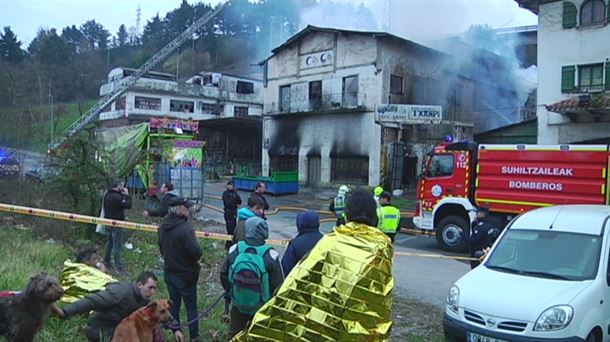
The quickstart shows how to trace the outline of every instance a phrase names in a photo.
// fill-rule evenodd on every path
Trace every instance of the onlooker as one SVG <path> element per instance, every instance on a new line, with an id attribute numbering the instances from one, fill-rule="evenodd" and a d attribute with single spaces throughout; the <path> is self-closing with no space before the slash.
<path id="1" fill-rule="evenodd" d="M 103 200 L 104 212 L 104 217 L 109 219 L 120 220 L 125 220 L 125 209 L 131 209 L 132 204 L 128 189 L 124 186 L 124 182 L 120 180 L 117 180 L 112 182 L 112 187 L 106 193 Z M 107 267 L 112 267 L 112 253 L 114 248 L 114 261 L 116 266 L 116 270 L 120 273 L 124 273 L 125 271 L 121 253 L 123 234 L 123 229 L 110 227 L 106 226 L 107 236 L 107 241 L 104 261 L 105 261 Z"/>
<path id="2" fill-rule="evenodd" d="M 296 220 L 298 234 L 295 238 L 291 240 L 282 258 L 282 268 L 284 272 L 286 278 L 293 268 L 317 243 L 322 237 L 322 235 L 319 231 L 320 220 L 318 212 L 311 210 L 298 214 Z"/>
<path id="3" fill-rule="evenodd" d="M 223 204 L 224 208 L 224 217 L 226 225 L 226 230 L 228 235 L 233 235 L 237 222 L 237 212 L 238 208 L 242 203 L 241 198 L 237 192 L 234 188 L 234 184 L 232 180 L 227 182 L 226 191 L 223 192 L 222 197 Z M 227 241 L 225 246 L 228 250 L 231 244 L 231 241 Z"/>
<path id="4" fill-rule="evenodd" d="M 339 187 L 337 195 L 331 202 L 329 206 L 329 211 L 334 212 L 337 219 L 336 226 L 339 226 L 346 223 L 345 216 L 346 202 L 347 195 L 350 191 L 349 187 L 345 185 Z"/>
<path id="5" fill-rule="evenodd" d="M 263 211 L 264 211 L 265 203 L 260 197 L 256 196 L 248 198 L 247 207 L 239 209 L 238 214 L 238 219 L 235 230 L 233 234 L 233 243 L 245 240 L 246 236 L 246 229 L 245 224 L 246 220 L 250 218 L 255 216 L 262 217 Z"/>
<path id="6" fill-rule="evenodd" d="M 264 194 L 266 191 L 266 184 L 263 182 L 258 182 L 255 188 L 255 190 L 250 196 L 250 198 L 261 198 L 264 203 L 264 207 L 262 213 L 260 217 L 264 219 L 266 219 L 265 212 L 265 210 L 269 210 L 269 205 L 265 197 L 264 198 Z"/>
<path id="7" fill-rule="evenodd" d="M 190 204 L 185 198 L 175 197 L 169 201 L 169 212 L 162 222 L 159 228 L 159 244 L 161 253 L 164 258 L 164 274 L 170 298 L 172 300 L 171 313 L 176 320 L 180 321 L 180 310 L 181 302 L 184 301 L 187 313 L 187 318 L 189 322 L 193 321 L 189 326 L 190 341 L 198 341 L 199 333 L 199 326 L 197 318 L 197 285 L 200 269 L 199 260 L 202 255 L 202 251 L 197 240 L 194 229 L 188 222 Z"/>
<path id="8" fill-rule="evenodd" d="M 167 215 L 169 208 L 169 203 L 171 199 L 180 196 L 174 189 L 174 185 L 168 181 L 167 183 L 163 183 L 160 189 L 161 196 L 160 205 L 155 209 L 150 209 L 144 210 L 143 215 L 153 217 L 164 217 Z"/>
<path id="9" fill-rule="evenodd" d="M 388 192 L 383 192 L 380 197 L 379 202 L 381 206 L 380 212 L 383 219 L 380 226 L 381 230 L 394 242 L 395 236 L 400 229 L 400 223 L 401 217 L 400 210 L 391 204 L 392 194 Z"/>
<path id="10" fill-rule="evenodd" d="M 473 223 L 471 229 L 471 235 L 467 237 L 462 230 L 461 237 L 469 244 L 469 254 L 471 258 L 475 258 L 475 252 L 482 251 L 493 244 L 499 235 L 500 230 L 494 227 L 493 223 L 488 220 L 489 207 L 485 206 L 480 206 L 477 210 L 477 218 Z M 471 269 L 475 268 L 480 264 L 480 260 L 470 260 Z"/>
<path id="11" fill-rule="evenodd" d="M 85 335 L 89 341 L 107 341 L 113 336 L 115 328 L 124 318 L 128 316 L 136 310 L 148 304 L 151 297 L 156 293 L 158 280 L 154 273 L 148 272 L 142 272 L 137 278 L 135 282 L 118 282 L 109 285 L 106 290 L 89 295 L 80 300 L 53 312 L 63 318 L 69 318 L 78 314 L 84 314 L 94 311 L 89 317 L 85 331 Z M 182 341 L 184 337 L 180 331 L 175 332 L 176 339 Z"/>
<path id="12" fill-rule="evenodd" d="M 265 244 L 269 231 L 267 222 L 260 217 L 252 217 L 246 221 L 246 236 L 245 241 L 241 241 L 230 247 L 228 255 L 221 271 L 220 278 L 222 286 L 231 296 L 230 323 L 228 336 L 229 340 L 240 331 L 245 328 L 256 312 L 265 302 L 269 300 L 275 291 L 282 284 L 283 276 L 278 252 L 271 246 Z"/>
<path id="13" fill-rule="evenodd" d="M 338 227 L 332 232 L 324 236 L 301 262 L 298 272 L 293 272 L 284 281 L 273 297 L 255 313 L 246 331 L 235 338 L 241 341 L 255 340 L 260 341 L 288 341 L 307 337 L 324 336 L 324 340 L 339 341 L 388 341 L 392 324 L 392 301 L 394 282 L 392 271 L 393 245 L 377 227 L 376 204 L 370 191 L 361 189 L 348 196 L 346 212 L 348 223 Z M 346 308 L 346 303 L 358 303 L 356 307 Z M 294 331 L 303 332 L 295 338 Z"/>

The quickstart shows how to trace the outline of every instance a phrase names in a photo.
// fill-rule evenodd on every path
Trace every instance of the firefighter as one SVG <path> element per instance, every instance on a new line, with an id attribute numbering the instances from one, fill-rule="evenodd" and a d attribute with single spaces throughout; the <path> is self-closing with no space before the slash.
<path id="1" fill-rule="evenodd" d="M 395 236 L 400 228 L 400 223 L 401 217 L 400 210 L 391 204 L 392 194 L 388 192 L 383 192 L 380 197 L 380 203 L 381 207 L 380 211 L 383 218 L 380 228 L 391 240 L 394 243 Z"/>
<path id="2" fill-rule="evenodd" d="M 329 206 L 329 211 L 334 212 L 337 219 L 336 226 L 340 226 L 346 223 L 345 217 L 346 203 L 347 196 L 350 191 L 349 186 L 343 185 L 339 187 L 337 195 L 331 202 Z"/>
<path id="3" fill-rule="evenodd" d="M 491 247 L 499 235 L 499 229 L 495 228 L 493 224 L 488 218 L 489 212 L 489 207 L 485 206 L 480 206 L 477 210 L 477 217 L 472 226 L 470 236 L 466 236 L 464 232 L 462 232 L 462 238 L 468 243 L 470 256 L 471 258 L 475 258 L 475 252 L 482 251 L 486 248 Z M 480 264 L 480 260 L 471 260 L 470 262 L 472 270 Z"/>
<path id="4" fill-rule="evenodd" d="M 380 196 L 383 194 L 384 190 L 381 186 L 378 186 L 374 188 L 373 192 L 374 196 L 373 197 L 376 203 L 377 207 L 377 211 L 378 221 L 377 228 L 381 229 L 383 224 L 383 214 L 382 209 L 380 203 Z"/>

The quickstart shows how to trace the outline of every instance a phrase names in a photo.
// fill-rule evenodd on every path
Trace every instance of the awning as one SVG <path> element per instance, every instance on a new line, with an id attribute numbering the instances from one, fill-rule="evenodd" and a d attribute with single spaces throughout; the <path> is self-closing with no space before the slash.
<path id="1" fill-rule="evenodd" d="M 610 115 L 610 95 L 602 94 L 592 95 L 586 94 L 577 96 L 545 106 L 548 111 L 567 115 L 572 119 L 580 115 Z"/>

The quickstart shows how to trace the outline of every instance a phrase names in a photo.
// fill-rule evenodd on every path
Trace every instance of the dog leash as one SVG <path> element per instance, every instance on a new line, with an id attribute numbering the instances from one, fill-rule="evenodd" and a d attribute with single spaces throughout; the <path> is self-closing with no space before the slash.
<path id="1" fill-rule="evenodd" d="M 164 324 L 165 328 L 173 330 L 173 331 L 182 329 L 199 320 L 206 316 L 209 312 L 217 306 L 221 299 L 225 298 L 227 294 L 227 292 L 223 292 L 216 300 L 213 304 L 208 307 L 208 308 L 195 318 L 183 324 Z"/>

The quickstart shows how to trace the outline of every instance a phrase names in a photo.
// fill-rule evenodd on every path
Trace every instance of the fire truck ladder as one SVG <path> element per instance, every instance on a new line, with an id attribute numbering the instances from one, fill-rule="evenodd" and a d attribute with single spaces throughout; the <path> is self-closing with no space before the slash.
<path id="1" fill-rule="evenodd" d="M 87 126 L 96 119 L 103 110 L 136 83 L 136 81 L 148 72 L 172 53 L 188 39 L 192 37 L 193 33 L 212 19 L 223 9 L 228 2 L 224 2 L 197 20 L 189 27 L 159 51 L 140 67 L 131 75 L 120 82 L 118 87 L 110 92 L 106 95 L 83 115 L 69 126 L 66 130 L 52 140 L 48 146 L 50 150 L 58 149 L 67 140 Z"/>

